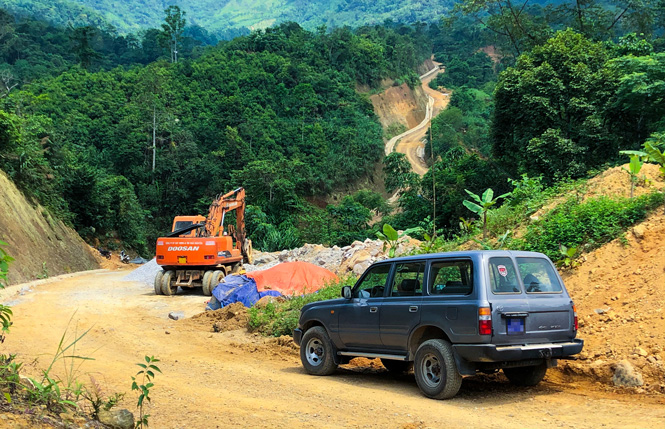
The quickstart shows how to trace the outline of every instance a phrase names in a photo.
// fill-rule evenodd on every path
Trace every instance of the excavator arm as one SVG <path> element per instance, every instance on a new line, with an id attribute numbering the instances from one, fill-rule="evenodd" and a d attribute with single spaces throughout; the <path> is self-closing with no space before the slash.
<path id="1" fill-rule="evenodd" d="M 243 255 L 249 263 L 252 251 L 251 242 L 246 237 L 244 216 L 245 214 L 245 189 L 241 187 L 223 195 L 218 195 L 209 207 L 209 212 L 205 226 L 205 236 L 212 237 L 217 237 L 223 233 L 225 215 L 231 211 L 236 211 L 236 226 L 234 235 L 236 240 L 236 248 L 240 249 Z"/>

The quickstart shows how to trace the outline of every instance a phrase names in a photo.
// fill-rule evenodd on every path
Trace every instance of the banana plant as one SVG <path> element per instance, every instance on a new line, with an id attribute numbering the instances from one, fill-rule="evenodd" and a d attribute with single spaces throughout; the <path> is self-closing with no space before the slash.
<path id="1" fill-rule="evenodd" d="M 658 146 L 662 146 L 665 141 L 665 133 L 653 133 L 651 137 L 644 143 L 644 150 L 648 156 L 649 161 L 656 163 L 660 166 L 659 171 L 663 179 L 665 179 L 665 150 L 661 150 Z M 665 188 L 664 190 L 664 199 L 665 197 Z"/>
<path id="2" fill-rule="evenodd" d="M 644 163 L 643 160 L 648 157 L 647 153 L 640 151 L 622 151 L 619 153 L 630 156 L 629 168 L 627 169 L 623 168 L 623 170 L 628 172 L 631 180 L 630 195 L 631 200 L 634 195 L 634 191 L 635 185 L 638 180 L 638 175 L 641 170 Z"/>
<path id="3" fill-rule="evenodd" d="M 388 248 L 388 254 L 389 258 L 395 257 L 397 247 L 401 239 L 409 234 L 416 232 L 420 229 L 418 228 L 411 228 L 399 233 L 390 225 L 387 223 L 383 225 L 383 232 L 377 232 L 376 234 L 379 239 L 383 242 L 383 251 L 385 252 L 386 248 Z"/>
<path id="4" fill-rule="evenodd" d="M 643 146 L 645 150 L 641 151 L 621 151 L 621 153 L 631 156 L 631 162 L 633 156 L 639 157 L 639 161 L 646 161 L 655 163 L 659 165 L 659 171 L 662 178 L 665 179 L 665 151 L 660 149 L 665 143 L 665 133 L 653 133 L 650 138 L 647 139 Z M 665 188 L 664 190 L 664 198 L 665 196 Z"/>
<path id="5" fill-rule="evenodd" d="M 482 217 L 483 221 L 483 240 L 487 240 L 487 215 L 491 208 L 493 206 L 501 199 L 508 197 L 512 193 L 506 193 L 495 198 L 494 197 L 494 192 L 490 187 L 480 196 L 466 189 L 464 190 L 477 202 L 473 202 L 466 200 L 463 201 L 463 205 L 472 212 Z"/>

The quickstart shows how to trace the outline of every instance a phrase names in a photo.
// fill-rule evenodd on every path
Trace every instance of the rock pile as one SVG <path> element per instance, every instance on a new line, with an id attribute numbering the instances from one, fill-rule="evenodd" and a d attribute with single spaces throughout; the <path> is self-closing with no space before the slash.
<path id="1" fill-rule="evenodd" d="M 254 251 L 254 265 L 244 265 L 247 272 L 266 269 L 283 262 L 301 261 L 308 262 L 325 268 L 340 276 L 352 275 L 359 276 L 373 263 L 387 258 L 388 249 L 383 250 L 383 242 L 379 240 L 372 240 L 368 238 L 364 242 L 356 241 L 350 245 L 342 247 L 336 246 L 330 247 L 314 244 L 306 244 L 302 247 L 290 250 L 269 253 Z M 395 255 L 405 255 L 419 247 L 421 242 L 406 236 L 398 245 Z"/>

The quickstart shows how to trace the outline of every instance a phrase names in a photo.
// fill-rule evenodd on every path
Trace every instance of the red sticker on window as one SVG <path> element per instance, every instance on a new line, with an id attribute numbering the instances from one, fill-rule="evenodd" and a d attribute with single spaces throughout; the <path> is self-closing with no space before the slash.
<path id="1" fill-rule="evenodd" d="M 500 275 L 504 277 L 507 277 L 508 274 L 507 269 L 506 267 L 502 265 L 498 265 L 497 267 Z"/>

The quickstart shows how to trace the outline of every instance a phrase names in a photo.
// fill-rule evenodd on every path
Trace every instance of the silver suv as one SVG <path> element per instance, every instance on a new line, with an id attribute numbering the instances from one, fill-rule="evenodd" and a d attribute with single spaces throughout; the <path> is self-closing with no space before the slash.
<path id="1" fill-rule="evenodd" d="M 300 349 L 301 360 L 307 372 L 314 375 L 330 375 L 340 365 L 355 357 L 379 358 L 389 371 L 401 372 L 413 367 L 417 384 L 426 396 L 437 399 L 452 398 L 459 391 L 463 375 L 473 375 L 477 372 L 491 373 L 501 369 L 512 383 L 524 386 L 536 385 L 543 379 L 548 368 L 556 365 L 558 358 L 565 358 L 580 352 L 584 342 L 576 337 L 578 326 L 575 307 L 551 261 L 541 253 L 509 251 L 466 251 L 397 258 L 376 263 L 369 267 L 354 286 L 341 289 L 343 298 L 312 303 L 303 307 L 294 338 Z"/>

